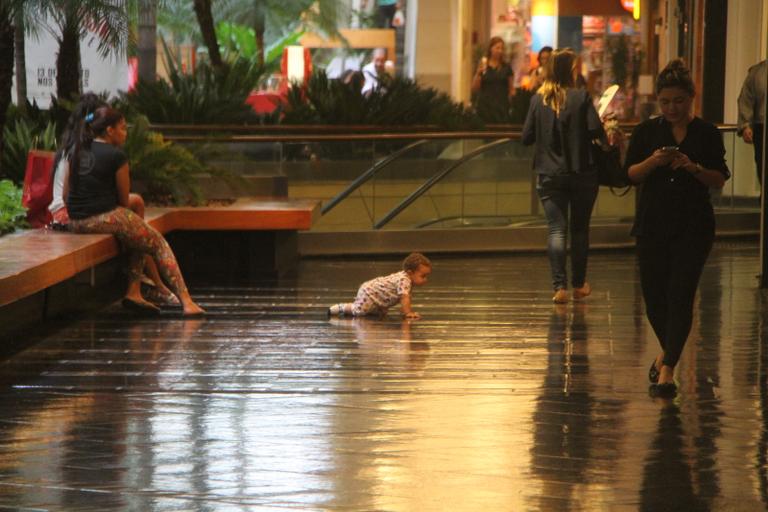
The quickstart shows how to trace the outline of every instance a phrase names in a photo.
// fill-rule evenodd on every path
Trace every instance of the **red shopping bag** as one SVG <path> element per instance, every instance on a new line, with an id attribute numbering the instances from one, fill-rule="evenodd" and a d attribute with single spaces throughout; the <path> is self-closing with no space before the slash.
<path id="1" fill-rule="evenodd" d="M 53 186 L 53 174 L 52 169 L 55 153 L 48 151 L 32 150 L 28 153 L 22 198 L 22 205 L 27 208 L 27 220 L 33 228 L 42 228 L 51 222 L 52 218 L 48 208 L 52 200 Z"/>

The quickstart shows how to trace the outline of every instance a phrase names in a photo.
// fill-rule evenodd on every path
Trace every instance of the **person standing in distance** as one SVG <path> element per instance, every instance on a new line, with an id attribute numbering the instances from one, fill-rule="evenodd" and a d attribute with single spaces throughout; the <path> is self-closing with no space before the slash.
<path id="1" fill-rule="evenodd" d="M 505 42 L 499 37 L 492 37 L 489 43 L 486 55 L 481 59 L 471 85 L 472 92 L 477 94 L 476 109 L 478 114 L 483 121 L 494 123 L 509 123 L 510 98 L 515 94 L 513 69 L 505 62 Z"/>
<path id="2" fill-rule="evenodd" d="M 768 67 L 768 59 L 763 61 L 751 67 L 743 84 L 738 100 L 738 133 L 746 143 L 754 145 L 754 150 L 758 181 L 762 184 L 763 141 L 765 125 L 765 116 Z"/>

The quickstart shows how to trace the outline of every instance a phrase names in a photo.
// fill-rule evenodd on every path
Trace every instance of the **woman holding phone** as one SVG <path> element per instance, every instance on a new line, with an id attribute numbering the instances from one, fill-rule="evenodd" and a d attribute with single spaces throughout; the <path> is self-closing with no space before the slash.
<path id="1" fill-rule="evenodd" d="M 695 296 L 700 276 L 714 240 L 715 220 L 709 194 L 709 187 L 722 188 L 730 173 L 725 161 L 725 149 L 721 134 L 715 126 L 693 115 L 692 110 L 695 88 L 689 72 L 681 59 L 671 61 L 660 73 L 656 82 L 656 93 L 662 115 L 639 124 L 631 136 L 625 165 L 631 182 L 643 184 L 632 233 L 637 239 L 641 285 L 648 319 L 661 346 L 661 351 L 651 364 L 649 371 L 652 395 L 673 396 L 678 391 L 674 379 L 674 371 L 691 329 Z"/>
<path id="2" fill-rule="evenodd" d="M 476 109 L 479 116 L 483 121 L 491 123 L 505 123 L 509 121 L 510 98 L 515 94 L 514 83 L 514 74 L 509 64 L 505 60 L 505 42 L 499 37 L 493 37 L 490 41 L 486 55 L 481 59 L 471 85 L 472 92 L 476 95 Z"/>

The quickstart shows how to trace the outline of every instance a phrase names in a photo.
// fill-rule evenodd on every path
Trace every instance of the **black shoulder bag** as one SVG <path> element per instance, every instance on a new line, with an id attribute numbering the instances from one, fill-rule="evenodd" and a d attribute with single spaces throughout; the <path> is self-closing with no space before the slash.
<path id="1" fill-rule="evenodd" d="M 621 152 L 618 147 L 608 146 L 604 146 L 600 140 L 592 140 L 590 147 L 592 160 L 598 174 L 598 181 L 599 185 L 609 187 L 612 193 L 617 196 L 621 197 L 629 193 L 631 189 L 631 185 L 623 168 L 621 160 Z"/>

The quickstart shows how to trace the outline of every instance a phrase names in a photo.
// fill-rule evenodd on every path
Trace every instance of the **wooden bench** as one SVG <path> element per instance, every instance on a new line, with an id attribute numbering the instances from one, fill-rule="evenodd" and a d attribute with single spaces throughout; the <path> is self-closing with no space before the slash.
<path id="1" fill-rule="evenodd" d="M 118 256 L 120 248 L 112 235 L 90 235 L 66 233 L 47 230 L 29 230 L 0 237 L 0 308 L 34 294 Z M 310 229 L 319 212 L 319 202 L 284 198 L 242 198 L 227 206 L 158 208 L 148 208 L 146 216 L 148 222 L 163 234 L 216 232 L 247 233 L 259 232 L 278 233 L 289 239 L 299 230 Z M 294 245 L 289 241 L 289 247 L 273 254 L 277 260 L 287 260 Z M 182 270 L 187 273 L 183 260 L 189 256 L 181 253 L 177 253 Z M 258 252 L 260 244 L 253 248 Z"/>

